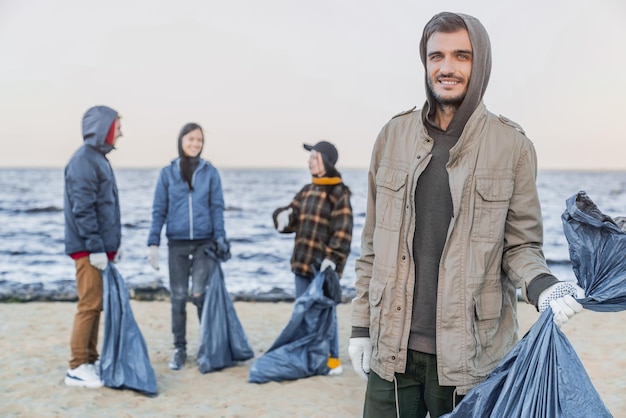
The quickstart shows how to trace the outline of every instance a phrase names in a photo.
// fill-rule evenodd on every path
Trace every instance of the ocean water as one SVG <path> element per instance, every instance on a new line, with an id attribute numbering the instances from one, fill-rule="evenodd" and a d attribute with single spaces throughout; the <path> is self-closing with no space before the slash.
<path id="1" fill-rule="evenodd" d="M 293 295 L 294 283 L 289 263 L 293 242 L 293 234 L 279 234 L 274 229 L 271 215 L 275 208 L 286 205 L 310 178 L 307 169 L 220 169 L 226 205 L 225 219 L 227 234 L 231 242 L 232 258 L 223 265 L 228 290 L 232 293 L 254 295 L 278 289 Z M 74 263 L 64 252 L 63 183 L 63 169 L 0 169 L 0 290 L 6 292 L 17 284 L 50 290 L 62 285 L 72 287 L 74 280 Z M 544 217 L 544 251 L 550 267 L 560 279 L 574 280 L 560 217 L 565 208 L 565 199 L 583 189 L 605 214 L 613 217 L 626 215 L 626 172 L 597 172 L 541 171 L 538 176 L 538 186 Z M 168 287 L 166 238 L 160 248 L 160 271 L 155 271 L 148 265 L 146 241 L 151 219 L 151 207 L 154 188 L 159 169 L 115 169 L 120 195 L 123 228 L 122 235 L 123 260 L 117 266 L 129 287 L 139 287 L 156 283 Z M 355 277 L 354 263 L 359 254 L 360 239 L 365 215 L 366 187 L 366 169 L 346 169 L 341 171 L 345 182 L 351 188 L 354 217 L 354 227 L 351 253 L 341 282 L 346 295 L 353 293 Z"/>

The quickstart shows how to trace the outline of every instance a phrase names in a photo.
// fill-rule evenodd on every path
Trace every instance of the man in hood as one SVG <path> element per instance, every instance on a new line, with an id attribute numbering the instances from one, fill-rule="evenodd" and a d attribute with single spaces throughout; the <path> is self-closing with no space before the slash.
<path id="1" fill-rule="evenodd" d="M 76 263 L 76 285 L 78 297 L 77 311 L 75 315 L 70 345 L 71 357 L 65 379 L 65 385 L 95 388 L 102 386 L 95 364 L 98 357 L 97 344 L 100 316 L 103 300 L 103 290 L 102 273 L 109 261 L 113 261 L 119 250 L 121 239 L 121 227 L 120 210 L 117 185 L 112 168 L 105 155 L 115 148 L 116 140 L 122 136 L 120 118 L 116 111 L 106 106 L 96 106 L 88 109 L 83 118 L 82 127 L 84 143 L 74 154 L 65 168 L 65 186 L 64 203 L 65 225 L 65 251 Z"/>
<path id="2" fill-rule="evenodd" d="M 582 309 L 573 297 L 582 297 L 582 289 L 571 283 L 558 281 L 548 269 L 542 250 L 542 218 L 535 181 L 537 165 L 534 147 L 518 124 L 488 111 L 482 102 L 491 71 L 491 48 L 486 30 L 475 17 L 445 12 L 435 15 L 425 26 L 419 48 L 425 71 L 427 101 L 421 110 L 401 112 L 383 127 L 374 146 L 368 177 L 368 195 L 360 258 L 356 261 L 356 296 L 352 303 L 352 331 L 349 352 L 354 369 L 368 380 L 364 410 L 364 417 L 400 416 L 437 417 L 451 411 L 455 403 L 486 377 L 517 341 L 516 289 L 520 288 L 526 301 L 535 304 L 541 312 L 551 305 L 558 326 Z"/>

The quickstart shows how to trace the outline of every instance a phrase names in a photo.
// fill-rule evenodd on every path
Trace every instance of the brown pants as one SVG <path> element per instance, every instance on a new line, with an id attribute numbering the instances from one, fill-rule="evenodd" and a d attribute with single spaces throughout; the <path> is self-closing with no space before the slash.
<path id="1" fill-rule="evenodd" d="M 97 344 L 98 340 L 99 324 L 103 301 L 103 286 L 102 277 L 100 271 L 91 265 L 88 257 L 84 257 L 75 260 L 76 266 L 76 285 L 78 297 L 77 311 L 75 315 L 70 344 L 71 350 L 71 358 L 69 365 L 72 369 L 86 363 L 94 363 L 98 358 Z"/>

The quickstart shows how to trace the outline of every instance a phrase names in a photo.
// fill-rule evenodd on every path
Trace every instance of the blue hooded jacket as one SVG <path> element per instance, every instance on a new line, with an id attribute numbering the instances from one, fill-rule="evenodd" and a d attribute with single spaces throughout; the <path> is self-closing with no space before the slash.
<path id="1" fill-rule="evenodd" d="M 224 202 L 221 181 L 218 171 L 213 165 L 204 159 L 200 159 L 192 179 L 193 189 L 189 189 L 188 185 L 183 179 L 180 172 L 180 158 L 176 158 L 167 166 L 161 169 L 154 196 L 152 219 L 148 240 L 148 245 L 160 245 L 161 232 L 163 225 L 167 222 L 166 233 L 168 240 L 214 240 L 221 237 L 225 238 L 224 217 Z"/>
<path id="2" fill-rule="evenodd" d="M 117 251 L 121 243 L 121 219 L 117 185 L 112 168 L 105 155 L 113 149 L 112 145 L 106 143 L 106 137 L 111 126 L 118 116 L 117 112 L 107 106 L 96 106 L 88 109 L 83 118 L 82 125 L 84 144 L 74 154 L 65 168 L 64 212 L 65 216 L 65 254 L 83 252 L 96 253 Z"/>

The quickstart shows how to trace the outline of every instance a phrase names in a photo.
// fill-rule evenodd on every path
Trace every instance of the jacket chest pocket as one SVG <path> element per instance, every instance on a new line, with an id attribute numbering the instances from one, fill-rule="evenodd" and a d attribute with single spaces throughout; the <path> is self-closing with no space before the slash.
<path id="1" fill-rule="evenodd" d="M 376 226 L 380 228 L 392 231 L 398 231 L 401 225 L 406 188 L 407 177 L 407 173 L 386 167 L 380 167 L 376 175 Z"/>
<path id="2" fill-rule="evenodd" d="M 489 242 L 493 243 L 501 241 L 504 236 L 504 229 L 510 200 L 513 194 L 514 182 L 512 178 L 476 178 L 476 187 L 474 211 L 471 239 L 475 241 Z"/>

